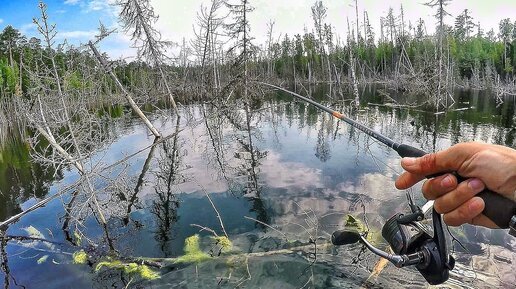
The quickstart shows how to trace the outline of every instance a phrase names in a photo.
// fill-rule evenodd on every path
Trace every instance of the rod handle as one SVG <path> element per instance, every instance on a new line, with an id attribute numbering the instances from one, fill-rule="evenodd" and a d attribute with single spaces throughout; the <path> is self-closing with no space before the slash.
<path id="1" fill-rule="evenodd" d="M 420 157 L 427 154 L 428 153 L 424 151 L 409 145 L 404 144 L 400 144 L 395 147 L 392 148 L 402 157 Z"/>
<path id="2" fill-rule="evenodd" d="M 516 213 L 516 202 L 505 197 L 486 188 L 481 192 L 477 196 L 483 199 L 485 203 L 485 207 L 482 213 L 487 217 L 492 220 L 495 224 L 501 228 L 505 229 L 509 228 L 509 226 L 511 219 Z M 468 179 L 461 176 L 456 173 L 454 173 L 459 183 Z"/>
<path id="3" fill-rule="evenodd" d="M 485 207 L 482 213 L 500 227 L 505 229 L 508 228 L 512 217 L 516 214 L 516 202 L 505 197 L 486 188 L 481 192 L 476 195 L 483 199 L 485 203 Z M 420 157 L 428 153 L 414 147 L 405 144 L 401 144 L 396 147 L 393 147 L 401 157 Z M 459 183 L 467 179 L 467 178 L 461 176 L 456 173 L 452 173 L 456 176 Z M 447 172 L 443 172 L 427 176 L 428 179 L 445 174 Z"/>

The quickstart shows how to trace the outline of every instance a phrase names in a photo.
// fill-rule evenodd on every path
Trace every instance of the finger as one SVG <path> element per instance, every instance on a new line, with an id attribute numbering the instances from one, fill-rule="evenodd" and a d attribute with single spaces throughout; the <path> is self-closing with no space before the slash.
<path id="1" fill-rule="evenodd" d="M 484 183 L 478 179 L 474 178 L 466 181 L 462 182 L 453 190 L 446 192 L 442 195 L 436 198 L 434 203 L 434 207 L 438 213 L 445 214 L 451 212 L 459 207 L 466 202 L 471 199 L 477 194 L 482 191 L 485 187 Z M 425 197 L 427 197 L 427 193 L 423 190 Z"/>
<path id="2" fill-rule="evenodd" d="M 403 158 L 401 162 L 402 166 L 406 171 L 419 175 L 426 175 L 426 176 L 442 172 L 450 172 L 459 170 L 463 163 L 476 153 L 482 149 L 482 144 L 468 143 L 470 144 L 457 144 L 445 150 L 434 153 L 430 153 L 418 158 Z"/>
<path id="3" fill-rule="evenodd" d="M 445 194 L 453 191 L 457 186 L 457 178 L 452 174 L 446 174 L 426 181 L 423 185 L 422 190 L 424 195 L 426 199 L 433 200 L 438 198 Z"/>
<path id="4" fill-rule="evenodd" d="M 467 201 L 456 209 L 448 213 L 444 214 L 443 218 L 446 224 L 453 226 L 458 226 L 467 223 L 473 223 L 473 219 L 478 222 L 482 221 L 478 217 L 484 209 L 485 205 L 484 201 L 479 197 L 474 197 Z"/>
<path id="5" fill-rule="evenodd" d="M 396 179 L 395 184 L 396 188 L 401 190 L 403 189 L 407 189 L 411 187 L 420 181 L 426 178 L 425 177 L 424 175 L 419 175 L 413 174 L 409 172 L 405 172 Z"/>
<path id="6" fill-rule="evenodd" d="M 480 214 L 473 218 L 471 224 L 479 226 L 482 226 L 493 229 L 498 228 L 500 227 L 497 225 L 490 219 L 484 215 L 482 214 Z"/>

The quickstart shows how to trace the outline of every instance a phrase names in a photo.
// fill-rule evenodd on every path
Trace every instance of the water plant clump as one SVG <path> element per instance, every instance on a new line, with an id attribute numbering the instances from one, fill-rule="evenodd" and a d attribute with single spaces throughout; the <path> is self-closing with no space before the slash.
<path id="1" fill-rule="evenodd" d="M 174 263 L 199 263 L 211 259 L 209 255 L 201 250 L 199 244 L 200 237 L 196 234 L 185 239 L 185 245 L 184 249 L 185 255 L 181 256 L 176 259 Z"/>
<path id="2" fill-rule="evenodd" d="M 79 250 L 81 251 L 74 252 L 72 257 L 73 259 L 73 263 L 76 264 L 86 264 L 88 260 L 88 256 L 86 252 L 83 250 Z"/>
<path id="3" fill-rule="evenodd" d="M 366 237 L 367 241 L 368 241 L 374 244 L 378 244 L 383 243 L 383 239 L 381 235 L 380 230 L 377 228 L 369 228 L 357 218 L 350 214 L 345 215 L 345 228 L 349 230 L 354 230 L 362 234 L 363 233 L 367 233 Z"/>
<path id="4" fill-rule="evenodd" d="M 144 279 L 148 280 L 152 280 L 160 278 L 160 274 L 150 269 L 147 265 L 143 264 L 138 264 L 133 262 L 129 263 L 125 263 L 118 260 L 110 261 L 112 260 L 107 260 L 98 263 L 95 267 L 95 272 L 99 271 L 104 267 L 111 269 L 115 269 L 122 270 L 126 274 L 132 275 L 136 275 Z"/>
<path id="5" fill-rule="evenodd" d="M 227 251 L 231 250 L 232 246 L 233 246 L 231 240 L 229 240 L 229 238 L 225 236 L 216 236 L 211 238 L 215 241 L 215 243 L 221 246 L 223 251 Z"/>

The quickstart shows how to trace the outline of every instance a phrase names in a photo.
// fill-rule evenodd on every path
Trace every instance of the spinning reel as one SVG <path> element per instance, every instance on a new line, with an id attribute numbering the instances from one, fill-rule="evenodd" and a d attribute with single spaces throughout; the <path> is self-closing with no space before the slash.
<path id="1" fill-rule="evenodd" d="M 405 215 L 398 213 L 391 217 L 385 224 L 382 229 L 382 236 L 389 244 L 394 254 L 390 254 L 375 247 L 366 240 L 366 233 L 360 233 L 352 229 L 347 229 L 336 231 L 332 234 L 332 243 L 335 245 L 343 245 L 355 243 L 360 241 L 372 252 L 390 261 L 398 268 L 414 265 L 423 276 L 429 284 L 435 285 L 445 282 L 449 277 L 449 271 L 453 269 L 455 262 L 454 258 L 448 254 L 441 216 L 432 208 L 433 237 L 428 233 L 425 227 L 419 221 L 424 220 L 424 212 L 418 207 L 414 206 L 409 198 L 412 213 Z"/>

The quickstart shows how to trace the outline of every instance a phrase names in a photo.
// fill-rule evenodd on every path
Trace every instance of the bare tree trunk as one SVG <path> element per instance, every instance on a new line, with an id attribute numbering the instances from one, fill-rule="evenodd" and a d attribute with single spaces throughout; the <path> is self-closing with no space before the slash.
<path id="1" fill-rule="evenodd" d="M 358 45 L 359 43 L 359 39 L 360 33 L 359 24 L 358 7 L 358 2 L 359 1 L 355 0 L 355 4 L 356 20 L 356 28 L 357 37 L 356 39 Z"/>
<path id="2" fill-rule="evenodd" d="M 22 90 L 23 86 L 23 50 L 21 50 L 20 53 L 19 74 L 19 87 L 20 91 L 19 95 L 21 95 Z"/>
<path id="3" fill-rule="evenodd" d="M 267 25 L 268 30 L 267 31 L 267 73 L 269 77 L 272 77 L 272 39 L 273 30 L 275 23 L 274 21 L 270 21 Z"/>
<path id="4" fill-rule="evenodd" d="M 355 102 L 356 106 L 359 106 L 360 104 L 359 92 L 358 87 L 358 83 L 355 72 L 355 61 L 351 47 L 350 47 L 349 51 L 350 57 L 350 65 L 352 81 L 353 85 L 353 89 L 355 97 Z"/>
<path id="5" fill-rule="evenodd" d="M 312 71 L 310 63 L 311 65 L 311 61 L 309 61 L 307 62 L 308 76 L 308 80 L 310 84 L 312 81 Z"/>
<path id="6" fill-rule="evenodd" d="M 161 135 L 148 119 L 138 106 L 136 104 L 127 90 L 123 86 L 118 79 L 107 62 L 105 60 L 100 54 L 92 42 L 90 41 L 88 45 L 93 52 L 99 62 L 115 83 L 122 92 L 124 96 L 129 103 L 131 107 L 137 114 L 142 120 L 155 137 L 161 137 Z"/>
<path id="7" fill-rule="evenodd" d="M 355 71 L 355 60 L 353 54 L 353 47 L 352 42 L 349 38 L 353 37 L 350 32 L 350 34 L 348 34 L 348 41 L 349 55 L 350 59 L 349 61 L 349 65 L 351 72 L 351 74 L 353 89 L 355 97 L 355 102 L 356 106 L 360 106 L 360 101 L 358 88 L 358 84 Z M 349 19 L 347 19 L 348 32 L 349 31 L 350 31 Z"/>

